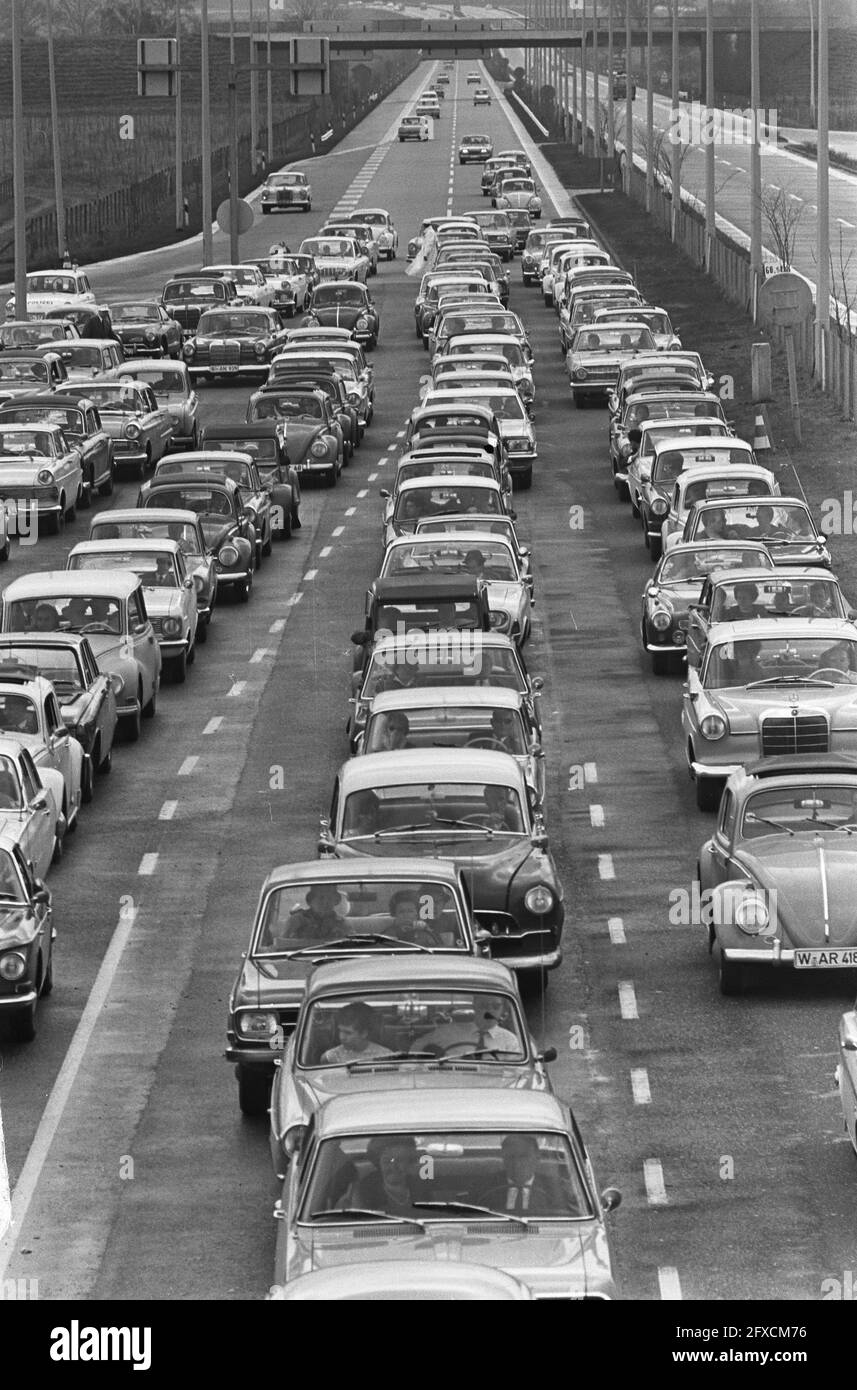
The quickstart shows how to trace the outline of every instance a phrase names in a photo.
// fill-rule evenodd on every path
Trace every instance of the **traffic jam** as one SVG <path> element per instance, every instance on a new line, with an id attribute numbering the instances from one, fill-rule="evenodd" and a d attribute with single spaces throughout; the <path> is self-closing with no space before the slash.
<path id="1" fill-rule="evenodd" d="M 0 562 L 21 561 L 3 587 L 0 623 L 0 877 L 0 1026 L 8 1071 L 50 1034 L 42 1002 L 63 992 L 62 932 L 55 927 L 51 871 L 64 858 L 73 870 L 77 825 L 98 821 L 102 782 L 132 743 L 157 741 L 161 685 L 204 689 L 207 642 L 252 618 L 259 587 L 332 490 L 359 475 L 374 511 L 374 578 L 339 595 L 336 640 L 348 653 L 334 704 L 348 710 L 340 763 L 304 813 L 317 856 L 273 861 L 263 880 L 242 883 L 246 912 L 223 1019 L 222 1104 L 268 1146 L 276 1196 L 269 1298 L 279 1301 L 370 1298 L 612 1300 L 624 1295 L 614 1248 L 618 1191 L 604 1144 L 591 1145 L 551 1075 L 558 1048 L 539 1043 L 549 982 L 577 968 L 579 915 L 547 801 L 557 758 L 545 706 L 550 675 L 529 653 L 547 578 L 518 514 L 537 515 L 547 467 L 536 427 L 545 387 L 531 339 L 547 324 L 564 371 L 567 431 L 589 410 L 607 426 L 602 469 L 652 566 L 633 619 L 642 669 L 683 689 L 675 738 L 709 827 L 695 866 L 712 990 L 748 998 L 772 975 L 857 969 L 853 884 L 857 808 L 857 625 L 811 507 L 734 428 L 711 371 L 665 304 L 650 303 L 583 215 L 555 216 L 525 148 L 495 148 L 483 69 L 439 60 L 392 138 L 429 161 L 455 102 L 453 161 L 471 207 L 454 212 L 416 203 L 408 229 L 386 207 L 361 205 L 314 223 L 312 174 L 291 167 L 268 175 L 258 207 L 276 239 L 265 255 L 173 273 L 160 288 L 105 299 L 79 265 L 29 274 L 25 320 L 9 299 L 0 335 Z M 361 477 L 389 372 L 408 373 L 416 388 L 376 483 Z M 857 1006 L 841 1014 L 834 1072 L 846 1135 L 857 1152 Z M 382 281 L 407 272 L 414 341 L 395 367 L 385 362 Z M 62 538 L 65 567 L 41 566 L 39 539 Z"/>

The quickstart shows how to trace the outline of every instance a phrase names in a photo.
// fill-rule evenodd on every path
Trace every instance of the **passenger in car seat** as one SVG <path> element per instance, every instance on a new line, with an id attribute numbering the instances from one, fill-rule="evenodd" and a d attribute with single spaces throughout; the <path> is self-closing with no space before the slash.
<path id="1" fill-rule="evenodd" d="M 340 1041 L 338 1045 L 324 1052 L 320 1060 L 323 1065 L 342 1065 L 376 1056 L 391 1056 L 391 1050 L 375 1041 L 370 1036 L 373 1025 L 373 1012 L 369 1005 L 361 1001 L 357 1001 L 343 1008 L 336 1021 L 337 1030 Z"/>

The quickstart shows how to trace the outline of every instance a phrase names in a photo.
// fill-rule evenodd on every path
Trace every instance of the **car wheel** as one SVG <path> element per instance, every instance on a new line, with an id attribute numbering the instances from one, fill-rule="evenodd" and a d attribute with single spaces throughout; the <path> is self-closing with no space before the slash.
<path id="1" fill-rule="evenodd" d="M 703 777 L 696 777 L 696 801 L 698 809 L 704 812 L 716 812 L 720 804 L 722 793 L 722 782 L 718 779 Z"/>
<path id="2" fill-rule="evenodd" d="M 270 213 L 270 208 L 265 207 L 263 206 L 261 210 L 263 215 L 269 215 Z"/>
<path id="3" fill-rule="evenodd" d="M 262 554 L 266 557 L 271 555 L 272 551 L 272 529 L 269 524 L 266 540 L 263 542 L 262 549 Z"/>
<path id="4" fill-rule="evenodd" d="M 91 476 L 88 482 L 82 482 L 77 501 L 78 508 L 82 510 L 87 510 L 91 508 L 93 499 L 94 484 Z"/>
<path id="5" fill-rule="evenodd" d="M 326 482 L 328 487 L 335 487 L 339 475 L 339 471 L 335 466 L 326 473 Z"/>
<path id="6" fill-rule="evenodd" d="M 284 511 L 281 526 L 276 533 L 278 541 L 285 541 L 291 538 L 293 522 L 293 515 L 292 510 Z"/>
<path id="7" fill-rule="evenodd" d="M 549 971 L 539 968 L 523 971 L 518 978 L 523 996 L 532 999 L 542 996 L 547 991 L 549 982 Z"/>
<path id="8" fill-rule="evenodd" d="M 32 1042 L 36 1036 L 36 1002 L 35 998 L 26 1008 L 17 1009 L 6 1019 L 6 1035 L 9 1041 L 15 1043 L 23 1043 Z"/>
<path id="9" fill-rule="evenodd" d="M 640 520 L 640 511 L 638 503 L 634 498 L 625 484 L 617 483 L 617 491 L 621 500 L 623 489 L 629 500 L 632 516 L 636 520 Z"/>
<path id="10" fill-rule="evenodd" d="M 189 446 L 189 451 L 196 451 L 199 447 L 199 430 L 198 423 L 195 422 Z"/>
<path id="11" fill-rule="evenodd" d="M 113 749 L 111 745 L 107 752 L 97 763 L 97 770 L 99 775 L 109 775 L 112 770 Z"/>
<path id="12" fill-rule="evenodd" d="M 256 1117 L 266 1114 L 270 1104 L 270 1083 L 267 1076 L 260 1075 L 240 1066 L 237 1069 L 239 1106 L 243 1115 Z"/>
<path id="13" fill-rule="evenodd" d="M 87 804 L 92 802 L 93 798 L 93 785 L 94 777 L 92 760 L 89 755 L 84 755 L 81 770 L 81 796 L 82 802 Z"/>
<path id="14" fill-rule="evenodd" d="M 209 621 L 205 621 L 201 619 L 198 623 L 196 637 L 196 644 L 205 644 L 208 639 L 208 635 Z"/>
<path id="15" fill-rule="evenodd" d="M 252 591 L 253 583 L 253 576 L 251 570 L 246 578 L 238 588 L 237 593 L 238 601 L 244 604 L 248 602 Z"/>
<path id="16" fill-rule="evenodd" d="M 725 996 L 735 996 L 743 993 L 744 981 L 743 967 L 725 958 L 723 950 L 719 947 L 718 978 L 720 993 Z"/>
<path id="17" fill-rule="evenodd" d="M 170 666 L 171 668 L 171 678 L 174 684 L 184 684 L 187 674 L 187 650 L 183 649 L 178 655 L 171 658 Z"/>
<path id="18" fill-rule="evenodd" d="M 41 998 L 50 996 L 53 991 L 54 980 L 53 979 L 53 958 L 51 954 L 51 959 L 44 973 L 39 993 Z"/>
<path id="19" fill-rule="evenodd" d="M 141 691 L 138 695 L 138 701 L 135 709 L 132 714 L 123 715 L 121 721 L 121 725 L 124 737 L 127 742 L 132 743 L 139 741 L 141 733 L 141 711 L 140 707 Z"/>
<path id="20" fill-rule="evenodd" d="M 77 497 L 68 507 L 66 514 L 66 518 L 67 522 L 72 522 L 76 519 L 77 513 Z"/>
<path id="21" fill-rule="evenodd" d="M 63 857 L 64 849 L 64 837 L 56 833 L 55 838 L 51 861 L 52 865 L 60 863 Z"/>
<path id="22" fill-rule="evenodd" d="M 671 670 L 671 665 L 670 654 L 661 652 L 652 652 L 651 657 L 652 672 L 656 676 L 661 677 L 669 675 Z"/>
<path id="23" fill-rule="evenodd" d="M 107 480 L 101 483 L 98 488 L 100 496 L 112 496 L 115 486 L 115 463 L 111 460 L 108 476 Z"/>
<path id="24" fill-rule="evenodd" d="M 57 512 L 51 515 L 49 529 L 51 534 L 56 535 L 61 535 L 64 533 L 66 521 L 66 511 L 65 498 L 63 494 L 60 499 Z"/>
<path id="25" fill-rule="evenodd" d="M 157 683 L 153 685 L 152 693 L 149 701 L 143 706 L 142 713 L 146 719 L 153 719 L 157 713 L 158 685 Z"/>
<path id="26" fill-rule="evenodd" d="M 514 487 L 516 491 L 522 491 L 531 489 L 532 485 L 533 475 L 532 465 L 527 470 L 516 476 L 514 482 Z"/>

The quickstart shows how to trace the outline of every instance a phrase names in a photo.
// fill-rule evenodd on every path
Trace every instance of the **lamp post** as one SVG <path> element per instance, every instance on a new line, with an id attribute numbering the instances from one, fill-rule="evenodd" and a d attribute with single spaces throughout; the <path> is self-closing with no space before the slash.
<path id="1" fill-rule="evenodd" d="M 48 67 L 52 136 L 53 173 L 56 217 L 57 244 L 59 264 L 63 264 L 67 247 L 66 240 L 66 222 L 60 148 L 54 50 L 52 20 L 53 0 L 48 0 L 46 9 L 48 56 Z"/>
<path id="2" fill-rule="evenodd" d="M 15 317 L 24 320 L 28 319 L 26 287 L 26 196 L 25 189 L 23 107 L 21 61 L 21 0 L 12 0 L 12 64 L 13 98 L 12 108 L 13 122 L 13 165 Z"/>
<path id="3" fill-rule="evenodd" d="M 758 288 L 764 274 L 762 252 L 761 156 L 759 123 L 760 103 L 759 20 L 758 0 L 751 0 L 751 126 L 750 179 L 752 309 L 753 322 L 756 323 Z"/>
<path id="4" fill-rule="evenodd" d="M 271 0 L 266 0 L 266 60 L 267 64 L 266 83 L 266 111 L 267 133 L 267 160 L 268 170 L 272 167 L 274 157 L 273 138 L 273 104 L 271 31 Z"/>
<path id="5" fill-rule="evenodd" d="M 653 49 L 653 0 L 647 0 L 647 49 L 646 72 L 647 99 L 646 104 L 646 211 L 651 213 L 654 203 L 654 102 L 653 83 L 654 79 L 653 68 L 654 64 Z"/>
<path id="6" fill-rule="evenodd" d="M 713 0 L 706 0 L 706 52 L 705 85 L 706 115 L 709 138 L 705 146 L 705 174 L 706 268 L 711 271 L 713 248 L 716 231 L 715 193 L 715 155 L 713 133 L 713 110 L 715 102 L 714 85 L 714 44 L 713 21 Z"/>
<path id="7" fill-rule="evenodd" d="M 183 118 L 181 85 L 182 81 L 181 68 L 181 17 L 180 12 L 181 0 L 175 0 L 176 59 L 175 78 L 175 164 L 176 168 L 175 189 L 175 224 L 177 232 L 184 228 L 183 156 L 183 133 L 182 124 Z"/>
<path id="8" fill-rule="evenodd" d="M 211 145 L 209 54 L 208 0 L 201 0 L 201 99 L 200 122 L 201 146 L 201 197 L 202 247 L 203 265 L 210 265 L 213 259 L 212 212 Z"/>
<path id="9" fill-rule="evenodd" d="M 827 385 L 826 333 L 830 322 L 830 282 L 828 104 L 829 95 L 828 76 L 829 54 L 828 24 L 829 18 L 827 0 L 819 0 L 817 57 L 818 61 L 817 104 L 817 164 L 816 299 L 817 340 L 816 345 L 816 374 L 820 376 L 822 387 Z"/>
<path id="10" fill-rule="evenodd" d="M 672 61 L 671 84 L 671 129 L 670 134 L 671 148 L 671 238 L 675 243 L 678 233 L 678 216 L 680 207 L 681 191 L 680 182 L 681 160 L 679 83 L 679 41 L 678 18 L 678 0 L 672 0 Z"/>
<path id="11" fill-rule="evenodd" d="M 633 166 L 633 141 L 634 135 L 633 124 L 632 75 L 631 48 L 632 44 L 631 5 L 630 0 L 626 0 L 625 64 L 626 82 L 625 122 L 626 130 L 626 142 L 628 153 L 626 160 L 625 189 L 626 194 L 630 197 Z"/>

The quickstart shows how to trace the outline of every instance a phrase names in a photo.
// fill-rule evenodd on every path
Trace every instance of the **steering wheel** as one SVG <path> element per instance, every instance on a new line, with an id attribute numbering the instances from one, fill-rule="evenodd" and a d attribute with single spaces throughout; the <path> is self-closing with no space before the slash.
<path id="1" fill-rule="evenodd" d="M 841 675 L 847 678 L 850 675 L 855 673 L 849 672 L 840 668 L 828 667 L 826 668 L 819 668 L 811 673 L 810 678 L 824 674 L 829 673 Z"/>
<path id="2" fill-rule="evenodd" d="M 499 1049 L 494 1049 L 479 1047 L 472 1042 L 464 1040 L 460 1040 L 449 1044 L 441 1049 L 440 1056 L 446 1056 L 455 1055 L 457 1049 L 461 1049 L 463 1055 L 472 1054 L 477 1054 L 480 1056 L 487 1054 L 492 1056 L 496 1059 L 499 1055 Z"/>
<path id="3" fill-rule="evenodd" d="M 79 631 L 82 634 L 97 632 L 113 634 L 114 630 L 105 622 L 91 622 L 80 628 Z"/>
<path id="4" fill-rule="evenodd" d="M 490 735 L 484 735 L 468 740 L 466 747 L 473 748 L 504 752 L 508 752 L 502 741 Z"/>

